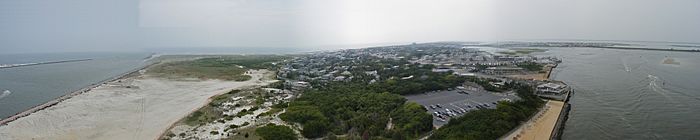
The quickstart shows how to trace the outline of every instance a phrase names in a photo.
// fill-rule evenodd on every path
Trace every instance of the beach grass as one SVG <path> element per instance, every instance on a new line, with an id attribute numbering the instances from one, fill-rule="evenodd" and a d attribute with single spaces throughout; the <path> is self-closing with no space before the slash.
<path id="1" fill-rule="evenodd" d="M 237 130 L 236 129 L 234 133 L 238 133 L 239 134 L 235 135 L 229 137 L 223 140 L 259 140 L 263 138 L 259 136 L 255 133 L 255 131 L 257 127 L 248 127 L 246 128 Z M 248 136 L 245 135 L 247 134 Z"/>
<path id="2" fill-rule="evenodd" d="M 509 55 L 525 55 L 530 54 L 536 52 L 543 52 L 547 51 L 546 49 L 530 48 L 511 48 L 510 51 L 501 51 L 497 53 L 499 53 Z"/>
<path id="3" fill-rule="evenodd" d="M 244 73 L 249 69 L 262 69 L 273 68 L 275 62 L 290 58 L 292 56 L 280 55 L 225 55 L 221 56 L 209 56 L 193 60 L 169 62 L 156 65 L 148 70 L 149 74 L 175 79 L 180 78 L 216 79 L 224 80 L 243 81 L 249 80 L 251 77 Z"/>
<path id="4" fill-rule="evenodd" d="M 223 117 L 222 115 L 222 111 L 218 110 L 215 108 L 211 106 L 205 106 L 194 112 L 188 116 L 184 119 L 184 123 L 191 126 L 195 126 L 202 125 L 206 123 L 212 122 L 217 119 Z"/>

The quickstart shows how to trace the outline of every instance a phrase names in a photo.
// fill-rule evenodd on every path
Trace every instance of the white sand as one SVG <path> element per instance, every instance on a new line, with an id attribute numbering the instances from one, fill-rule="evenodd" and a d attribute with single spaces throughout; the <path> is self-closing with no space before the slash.
<path id="1" fill-rule="evenodd" d="M 134 140 L 149 139 L 157 139 L 168 127 L 198 108 L 206 104 L 211 96 L 224 93 L 236 88 L 266 84 L 273 81 L 260 79 L 269 71 L 252 71 L 252 79 L 244 82 L 222 81 L 217 80 L 197 81 L 177 81 L 146 76 L 134 77 L 123 79 L 121 83 L 115 82 L 100 86 L 86 93 L 79 95 L 48 108 L 11 122 L 5 126 L 0 126 L 0 140 L 49 139 L 53 140 L 68 139 L 82 139 L 121 140 L 130 139 Z M 127 84 L 132 88 L 126 88 Z"/>
<path id="2" fill-rule="evenodd" d="M 549 100 L 546 104 L 543 110 L 539 112 L 530 120 L 524 124 L 520 126 L 514 131 L 506 135 L 505 140 L 538 140 L 549 139 L 555 126 L 564 105 L 564 102 L 560 101 Z"/>

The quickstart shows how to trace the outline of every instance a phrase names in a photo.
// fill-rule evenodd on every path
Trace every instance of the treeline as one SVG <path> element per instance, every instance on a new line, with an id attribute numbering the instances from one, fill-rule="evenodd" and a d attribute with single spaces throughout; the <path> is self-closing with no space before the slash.
<path id="1" fill-rule="evenodd" d="M 384 75 L 385 80 L 369 85 L 373 89 L 378 92 L 388 92 L 402 95 L 415 94 L 438 90 L 442 90 L 455 87 L 461 85 L 467 78 L 454 75 L 450 72 L 432 72 L 434 65 L 425 65 L 409 64 L 411 65 L 406 65 L 397 69 L 385 70 L 380 72 L 380 75 Z"/>
<path id="2" fill-rule="evenodd" d="M 392 138 L 414 138 L 421 134 L 432 130 L 432 116 L 421 106 L 414 103 L 406 103 L 406 99 L 396 94 L 391 94 L 386 92 L 380 93 L 373 91 L 362 84 L 354 83 L 334 83 L 322 88 L 316 89 L 305 92 L 303 96 L 290 103 L 286 112 L 280 115 L 283 120 L 300 124 L 304 127 L 301 132 L 304 137 L 311 138 L 316 138 L 331 135 L 339 135 L 348 134 L 348 137 L 368 139 L 377 137 Z M 391 117 L 393 127 L 390 129 L 386 129 Z"/>
<path id="3" fill-rule="evenodd" d="M 482 78 L 474 77 L 467 77 L 466 80 L 467 81 L 475 83 L 484 88 L 484 90 L 495 92 L 502 92 L 512 90 L 516 86 L 514 82 L 509 82 L 501 81 L 497 79 Z M 505 83 L 501 86 L 495 86 L 491 83 L 499 83 L 497 82 L 501 82 Z"/>
<path id="4" fill-rule="evenodd" d="M 280 125 L 270 124 L 266 124 L 268 125 L 255 129 L 255 133 L 261 137 L 266 140 L 297 140 L 297 134 L 290 128 L 286 126 Z"/>
<path id="5" fill-rule="evenodd" d="M 497 139 L 516 127 L 522 122 L 526 121 L 531 116 L 545 103 L 545 102 L 535 95 L 534 96 L 532 87 L 525 85 L 515 85 L 518 95 L 523 99 L 512 102 L 499 102 L 496 109 L 485 109 L 473 111 L 464 115 L 464 116 L 450 120 L 449 123 L 434 132 L 430 139 L 435 140 L 451 139 L 470 140 Z"/>
<path id="6" fill-rule="evenodd" d="M 544 65 L 533 62 L 524 62 L 516 64 L 519 68 L 520 67 L 529 71 L 540 71 L 542 70 Z"/>
<path id="7" fill-rule="evenodd" d="M 350 71 L 354 77 L 352 83 L 367 84 L 358 86 L 366 86 L 365 88 L 377 93 L 385 92 L 402 95 L 415 94 L 438 90 L 442 90 L 455 87 L 460 85 L 467 80 L 467 78 L 454 75 L 452 72 L 432 72 L 432 69 L 436 67 L 432 65 L 410 64 L 407 62 L 399 60 L 384 60 L 372 63 L 360 63 L 364 66 L 360 68 L 354 68 Z M 367 74 L 364 72 L 376 70 L 379 77 L 379 79 L 375 76 Z M 368 83 L 374 79 L 375 83 Z"/>

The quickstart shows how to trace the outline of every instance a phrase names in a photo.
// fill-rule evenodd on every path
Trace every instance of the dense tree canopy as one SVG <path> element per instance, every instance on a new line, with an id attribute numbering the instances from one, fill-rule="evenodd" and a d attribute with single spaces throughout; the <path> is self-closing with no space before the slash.
<path id="1" fill-rule="evenodd" d="M 297 136 L 294 131 L 290 128 L 282 125 L 268 124 L 268 125 L 258 128 L 255 131 L 256 134 L 260 136 L 265 140 L 297 140 Z"/>
<path id="2" fill-rule="evenodd" d="M 347 133 L 351 130 L 357 133 L 368 133 L 373 136 L 381 135 L 389 119 L 389 113 L 403 105 L 406 100 L 402 97 L 394 94 L 384 93 L 375 93 L 368 90 L 364 90 L 354 85 L 333 84 L 332 87 L 316 90 L 309 91 L 303 96 L 290 103 L 287 111 L 280 116 L 283 120 L 303 124 L 302 134 L 306 137 L 312 138 L 324 136 L 330 131 L 336 134 L 343 134 Z"/>
<path id="3" fill-rule="evenodd" d="M 422 106 L 416 103 L 410 102 L 404 105 L 400 108 L 394 111 L 391 115 L 393 126 L 392 132 L 397 134 L 392 134 L 392 138 L 416 138 L 425 132 L 429 131 L 433 129 L 432 119 L 431 115 L 426 113 L 427 110 Z"/>

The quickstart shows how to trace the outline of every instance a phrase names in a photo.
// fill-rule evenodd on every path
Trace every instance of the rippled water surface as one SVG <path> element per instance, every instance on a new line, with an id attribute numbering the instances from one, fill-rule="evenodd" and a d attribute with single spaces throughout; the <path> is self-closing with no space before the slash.
<path id="1" fill-rule="evenodd" d="M 5 118 L 9 116 L 28 109 L 32 107 L 49 101 L 53 99 L 92 84 L 126 72 L 145 64 L 143 59 L 150 55 L 147 53 L 47 53 L 43 54 L 6 54 L 0 55 L 0 64 L 11 64 L 41 62 L 76 59 L 82 59 L 91 58 L 91 61 L 85 61 L 31 66 L 0 69 L 0 118 Z M 1 93 L 6 90 L 10 90 L 9 94 Z"/>
<path id="2" fill-rule="evenodd" d="M 542 55 L 547 55 L 561 57 L 564 61 L 555 71 L 552 75 L 553 79 L 565 81 L 575 89 L 576 93 L 571 101 L 572 109 L 565 127 L 563 138 L 568 139 L 696 139 L 700 137 L 700 53 L 632 50 L 599 49 L 589 48 L 553 48 Z M 663 60 L 670 58 L 681 64 L 664 64 Z"/>

